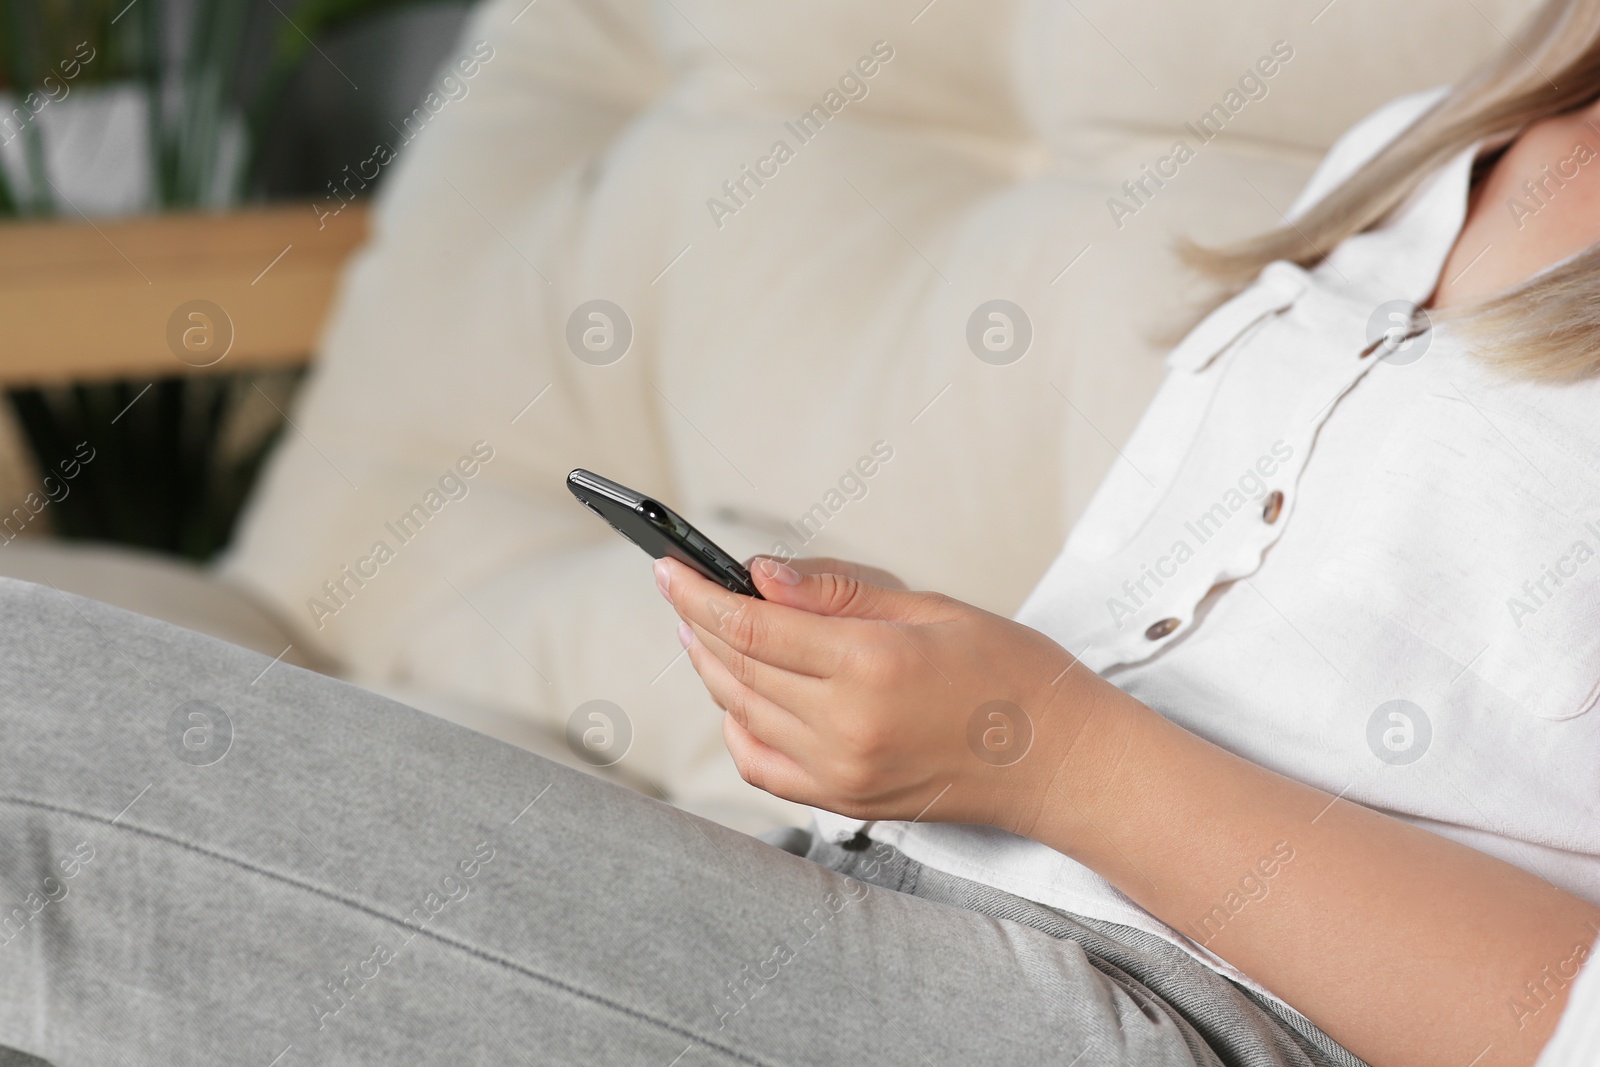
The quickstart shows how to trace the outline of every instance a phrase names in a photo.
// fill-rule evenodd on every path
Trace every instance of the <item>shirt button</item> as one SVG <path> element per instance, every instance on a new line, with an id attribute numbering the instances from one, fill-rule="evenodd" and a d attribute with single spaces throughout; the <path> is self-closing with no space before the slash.
<path id="1" fill-rule="evenodd" d="M 1152 641 L 1159 640 L 1169 635 L 1179 627 L 1180 621 L 1176 618 L 1166 618 L 1151 625 L 1145 632 L 1146 638 Z"/>
<path id="2" fill-rule="evenodd" d="M 1280 516 L 1285 495 L 1280 491 L 1274 489 L 1265 499 L 1262 515 L 1263 521 L 1268 524 L 1274 524 Z"/>

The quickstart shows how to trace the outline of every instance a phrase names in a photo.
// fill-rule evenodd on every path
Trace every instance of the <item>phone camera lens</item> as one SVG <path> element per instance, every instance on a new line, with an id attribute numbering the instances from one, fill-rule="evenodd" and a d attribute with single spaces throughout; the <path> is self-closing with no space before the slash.
<path id="1" fill-rule="evenodd" d="M 640 503 L 640 512 L 642 516 L 652 523 L 659 525 L 663 524 L 668 520 L 665 510 L 653 501 L 645 500 Z"/>

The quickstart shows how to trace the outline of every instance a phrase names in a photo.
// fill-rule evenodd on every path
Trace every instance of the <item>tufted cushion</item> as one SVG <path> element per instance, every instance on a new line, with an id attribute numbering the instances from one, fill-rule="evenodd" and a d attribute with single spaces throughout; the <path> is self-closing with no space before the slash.
<path id="1" fill-rule="evenodd" d="M 1013 82 L 1010 58 L 1020 8 L 1014 1 L 928 5 L 927 0 L 885 0 L 869 5 L 842 0 L 821 0 L 806 4 L 768 0 L 739 4 L 715 0 L 659 0 L 653 8 L 663 53 L 677 74 L 671 93 L 683 110 L 711 115 L 763 117 L 795 114 L 815 102 L 881 40 L 895 55 L 884 69 L 893 75 L 845 113 L 852 120 L 969 132 L 987 138 L 1027 138 L 1030 134 Z"/>
<path id="2" fill-rule="evenodd" d="M 572 502 L 561 482 L 582 465 L 663 496 L 737 554 L 783 548 L 863 559 L 998 611 L 1012 610 L 1057 549 L 1160 377 L 1158 332 L 1180 320 L 1193 289 L 1168 254 L 1174 234 L 1238 235 L 1275 222 L 1334 135 L 1374 104 L 1462 72 L 1500 40 L 1470 5 L 1339 0 L 1327 10 L 1256 0 L 1073 1 L 892 0 L 880 4 L 609 0 L 494 0 L 480 7 L 462 45 L 490 41 L 495 56 L 400 156 L 372 244 L 352 267 L 316 373 L 225 566 L 357 681 L 451 694 L 559 729 L 580 702 L 603 696 L 624 708 L 636 731 L 628 766 L 693 809 L 783 820 L 796 811 L 744 787 L 721 748 L 719 715 L 678 653 L 671 614 L 653 591 L 645 557 Z M 1107 203 L 1281 39 L 1295 53 L 1215 139 L 1132 213 L 1114 217 Z M 627 356 L 605 367 L 578 360 L 566 342 L 569 316 L 597 297 L 622 306 L 634 332 Z M 998 298 L 1021 306 L 1033 331 L 1027 355 L 1004 366 L 978 359 L 967 338 L 976 308 Z M 404 545 L 388 529 L 481 440 L 495 455 Z M 894 55 L 806 138 L 789 127 L 882 40 Z M 340 575 L 389 540 L 394 556 L 360 584 Z M 1481 0 L 1479 10 L 1508 28 L 1527 0 Z M 877 450 L 872 478 L 849 475 Z"/>
<path id="3" fill-rule="evenodd" d="M 1060 154 L 1078 152 L 1101 136 L 1130 139 L 1146 136 L 1161 144 L 1215 104 L 1280 40 L 1294 53 L 1278 75 L 1267 79 L 1267 95 L 1246 105 L 1229 125 L 1228 150 L 1293 155 L 1311 164 L 1351 125 L 1389 99 L 1410 91 L 1450 82 L 1476 61 L 1503 46 L 1505 39 L 1537 5 L 1529 0 L 1482 0 L 1463 6 L 1440 0 L 1396 4 L 1390 0 L 1226 0 L 1127 3 L 1116 0 L 1023 0 L 1022 31 L 1015 59 L 1020 95 L 1034 125 Z"/>

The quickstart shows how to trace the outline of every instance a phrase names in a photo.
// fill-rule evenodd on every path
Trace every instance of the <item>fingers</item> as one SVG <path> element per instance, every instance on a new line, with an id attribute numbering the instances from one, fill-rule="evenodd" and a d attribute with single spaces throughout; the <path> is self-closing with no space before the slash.
<path id="1" fill-rule="evenodd" d="M 930 595 L 877 585 L 860 576 L 825 570 L 807 574 L 771 557 L 756 557 L 751 572 L 757 586 L 769 602 L 815 614 L 843 618 L 902 621 L 924 621 L 929 604 L 941 599 Z"/>
<path id="2" fill-rule="evenodd" d="M 732 593 L 673 559 L 661 559 L 655 564 L 658 585 L 681 617 L 704 632 L 716 635 L 729 650 L 775 668 L 818 678 L 831 676 L 843 660 L 852 637 L 840 622 L 813 613 Z"/>
<path id="3" fill-rule="evenodd" d="M 742 778 L 748 783 L 783 799 L 804 804 L 813 803 L 813 790 L 803 769 L 791 758 L 772 746 L 765 743 L 737 722 L 731 713 L 724 716 L 723 732 L 725 743 Z"/>
<path id="4" fill-rule="evenodd" d="M 738 680 L 723 661 L 708 648 L 705 636 L 698 635 L 686 648 L 692 664 L 716 703 L 743 728 L 760 737 L 765 743 L 790 753 L 800 755 L 809 748 L 813 740 L 809 730 L 801 720 L 773 700 Z"/>
<path id="5" fill-rule="evenodd" d="M 721 664 L 733 681 L 765 698 L 803 721 L 808 720 L 811 713 L 825 697 L 825 679 L 772 666 L 733 648 L 716 633 L 692 623 L 683 623 L 680 632 L 680 641 L 686 636 Z"/>

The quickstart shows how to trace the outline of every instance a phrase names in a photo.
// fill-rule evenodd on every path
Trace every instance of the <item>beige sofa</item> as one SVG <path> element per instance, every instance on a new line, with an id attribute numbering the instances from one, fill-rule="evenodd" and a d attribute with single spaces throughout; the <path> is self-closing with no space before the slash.
<path id="1" fill-rule="evenodd" d="M 572 761 L 560 736 L 577 707 L 599 697 L 622 708 L 633 736 L 628 754 L 610 770 L 728 824 L 758 830 L 799 814 L 739 782 L 720 744 L 720 718 L 682 658 L 644 558 L 569 499 L 562 476 L 581 465 L 657 493 L 737 553 L 784 549 L 862 559 L 1001 612 L 1018 605 L 1109 465 L 1161 374 L 1162 334 L 1181 323 L 1198 290 L 1170 255 L 1175 235 L 1222 239 L 1274 224 L 1338 133 L 1389 97 L 1448 81 L 1503 43 L 1531 2 L 1199 0 L 909 0 L 728 3 L 705 0 L 490 0 L 469 24 L 459 66 L 412 124 L 419 133 L 395 158 L 371 242 L 350 269 L 311 384 L 251 506 L 235 548 L 213 575 L 121 557 L 9 546 L 0 567 L 57 583 L 326 669 L 475 727 Z"/>

